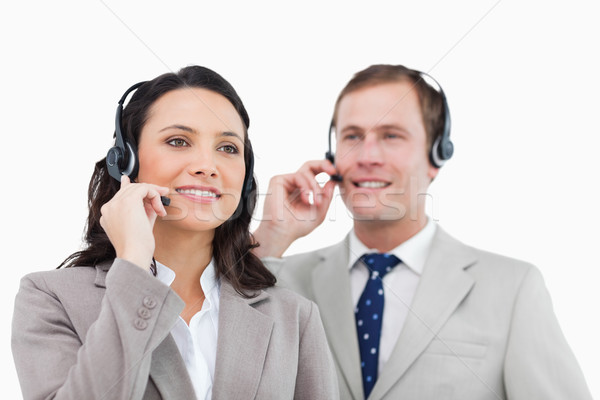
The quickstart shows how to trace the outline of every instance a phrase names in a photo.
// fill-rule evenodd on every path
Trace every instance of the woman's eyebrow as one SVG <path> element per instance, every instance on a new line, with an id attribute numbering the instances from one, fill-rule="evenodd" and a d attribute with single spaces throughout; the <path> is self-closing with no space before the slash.
<path id="1" fill-rule="evenodd" d="M 193 128 L 183 125 L 175 124 L 166 127 L 160 130 L 160 132 L 171 129 L 177 129 L 182 130 L 187 132 L 196 134 L 197 133 Z"/>
<path id="2" fill-rule="evenodd" d="M 231 137 L 235 137 L 239 139 L 243 144 L 244 142 L 243 138 L 239 135 L 237 133 L 228 131 L 225 131 L 221 133 L 221 136 Z"/>

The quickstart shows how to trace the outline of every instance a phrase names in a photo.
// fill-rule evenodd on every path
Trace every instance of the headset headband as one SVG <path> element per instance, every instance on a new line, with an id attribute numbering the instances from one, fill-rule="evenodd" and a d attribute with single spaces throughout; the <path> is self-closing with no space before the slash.
<path id="1" fill-rule="evenodd" d="M 419 75 L 420 79 L 440 94 L 442 99 L 444 116 L 444 124 L 441 135 L 438 135 L 433 143 L 429 153 L 430 160 L 433 165 L 438 168 L 442 167 L 446 161 L 452 157 L 454 150 L 454 146 L 450 138 L 451 122 L 449 108 L 445 94 L 440 84 L 430 74 L 416 70 L 408 70 Z M 332 151 L 332 133 L 334 126 L 334 121 L 332 118 L 330 125 L 328 135 L 328 150 L 325 155 L 326 159 L 335 164 L 335 157 Z M 342 177 L 335 175 L 331 178 L 338 180 Z"/>
<path id="2" fill-rule="evenodd" d="M 122 114 L 125 100 L 129 94 L 147 82 L 143 81 L 137 83 L 132 86 L 123 94 L 118 103 L 115 118 L 115 145 L 107 152 L 106 161 L 109 174 L 119 182 L 122 175 L 127 175 L 133 180 L 137 176 L 139 165 L 137 154 L 137 149 L 134 143 L 131 143 L 126 140 L 122 128 Z M 252 190 L 254 159 L 252 147 L 248 137 L 244 145 L 249 147 L 249 154 L 248 165 L 244 179 L 244 183 L 240 201 L 246 202 Z"/>

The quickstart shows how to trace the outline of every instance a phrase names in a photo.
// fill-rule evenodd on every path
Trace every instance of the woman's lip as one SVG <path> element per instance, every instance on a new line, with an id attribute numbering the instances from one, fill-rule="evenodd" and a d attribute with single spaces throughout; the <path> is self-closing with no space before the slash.
<path id="1" fill-rule="evenodd" d="M 220 199 L 221 195 L 219 191 L 215 188 L 212 187 L 196 186 L 177 187 L 175 190 L 180 196 L 185 197 L 195 202 L 202 203 L 210 203 L 215 202 Z"/>
<path id="2" fill-rule="evenodd" d="M 179 193 L 187 191 L 188 192 L 210 192 L 214 194 L 219 197 L 221 196 L 221 192 L 217 189 L 215 187 L 207 186 L 187 185 L 189 186 L 183 186 L 175 188 L 175 191 Z"/>

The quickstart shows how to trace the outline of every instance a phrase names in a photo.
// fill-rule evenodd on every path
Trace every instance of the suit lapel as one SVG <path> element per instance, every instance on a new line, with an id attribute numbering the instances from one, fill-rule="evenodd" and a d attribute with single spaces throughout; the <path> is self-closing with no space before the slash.
<path id="1" fill-rule="evenodd" d="M 254 308 L 254 305 L 270 297 L 266 292 L 262 291 L 255 298 L 247 299 L 239 295 L 224 278 L 221 283 L 217 353 L 212 395 L 213 400 L 224 399 L 254 399 L 258 389 L 274 323 L 272 319 Z"/>
<path id="2" fill-rule="evenodd" d="M 192 399 L 197 397 L 186 367 L 176 343 L 171 334 L 168 334 L 152 353 L 150 372 L 150 378 L 160 395 L 157 399 Z M 112 261 L 100 263 L 96 267 L 96 271 L 95 286 L 106 288 L 106 276 L 112 264 Z M 151 397 L 154 393 L 149 386 L 144 396 L 150 398 L 156 397 Z"/>
<path id="3" fill-rule="evenodd" d="M 318 265 L 313 269 L 312 282 L 314 290 L 315 301 L 318 306 L 331 350 L 347 386 L 351 391 L 354 399 L 363 399 L 362 378 L 360 367 L 360 357 L 358 349 L 358 343 L 350 289 L 350 281 L 348 267 L 348 236 L 344 241 L 323 251 Z"/>
<path id="4" fill-rule="evenodd" d="M 196 397 L 194 389 L 185 365 L 173 337 L 169 334 L 153 352 L 151 364 L 150 377 L 159 392 L 162 399 L 191 399 Z"/>
<path id="5" fill-rule="evenodd" d="M 470 291 L 474 281 L 464 270 L 475 262 L 475 257 L 468 247 L 457 241 L 447 234 L 438 225 L 436 235 L 431 246 L 430 255 L 425 266 L 406 321 L 397 343 L 388 361 L 384 367 L 371 394 L 370 399 L 381 399 L 386 393 L 402 376 L 437 335 L 445 323 L 460 303 Z"/>

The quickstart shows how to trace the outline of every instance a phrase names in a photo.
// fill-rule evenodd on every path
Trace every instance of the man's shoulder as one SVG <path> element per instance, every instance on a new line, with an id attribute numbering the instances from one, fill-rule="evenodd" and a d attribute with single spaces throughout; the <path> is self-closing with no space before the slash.
<path id="1" fill-rule="evenodd" d="M 525 269 L 529 268 L 534 267 L 530 262 L 502 254 L 491 251 L 470 246 L 472 250 L 477 256 L 480 262 L 485 264 L 492 265 L 513 266 L 514 268 Z"/>
<path id="2" fill-rule="evenodd" d="M 438 231 L 432 245 L 430 253 L 437 252 L 445 252 L 449 258 L 456 257 L 460 254 L 465 260 L 469 260 L 465 270 L 474 272 L 477 271 L 488 274 L 510 274 L 525 275 L 533 270 L 537 271 L 537 268 L 530 262 L 492 251 L 466 244 L 452 236 L 438 226 Z"/>
<path id="3" fill-rule="evenodd" d="M 312 299 L 312 287 L 315 274 L 324 275 L 329 277 L 336 276 L 343 273 L 347 268 L 348 249 L 345 240 L 337 244 L 312 251 L 305 252 L 279 258 L 268 257 L 261 260 L 276 277 L 278 281 L 281 285 L 289 288 L 305 297 Z"/>
<path id="4" fill-rule="evenodd" d="M 285 260 L 289 261 L 311 259 L 322 259 L 342 254 L 348 251 L 347 243 L 347 239 L 345 237 L 343 240 L 335 244 L 309 251 L 303 252 L 298 253 L 290 255 L 284 257 Z"/>
<path id="5" fill-rule="evenodd" d="M 287 255 L 281 258 L 271 257 L 267 257 L 262 259 L 263 262 L 268 265 L 284 265 L 288 266 L 293 265 L 314 265 L 323 261 L 339 260 L 347 258 L 348 248 L 348 239 L 346 236 L 342 241 L 332 245 L 318 249 Z"/>

